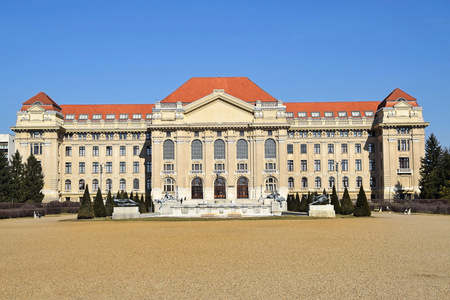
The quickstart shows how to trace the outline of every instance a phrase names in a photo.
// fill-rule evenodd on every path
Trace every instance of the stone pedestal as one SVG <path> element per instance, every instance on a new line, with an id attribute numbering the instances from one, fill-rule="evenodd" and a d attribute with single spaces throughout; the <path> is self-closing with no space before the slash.
<path id="1" fill-rule="evenodd" d="M 127 207 L 114 207 L 114 210 L 112 215 L 112 219 L 127 219 L 138 218 L 140 217 L 139 208 L 140 207 L 134 206 L 129 206 Z"/>
<path id="2" fill-rule="evenodd" d="M 328 205 L 309 205 L 309 216 L 312 217 L 332 218 L 336 217 L 335 216 L 334 206 L 330 204 L 326 204 Z"/>
<path id="3" fill-rule="evenodd" d="M 287 203 L 286 201 L 282 201 L 280 206 L 280 202 L 274 201 L 273 200 L 271 204 L 272 214 L 275 215 L 281 215 L 283 211 L 287 211 Z"/>

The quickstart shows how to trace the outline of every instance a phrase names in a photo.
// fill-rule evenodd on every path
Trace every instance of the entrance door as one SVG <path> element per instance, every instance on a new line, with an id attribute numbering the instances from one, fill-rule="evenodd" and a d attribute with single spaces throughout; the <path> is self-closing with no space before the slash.
<path id="1" fill-rule="evenodd" d="M 222 178 L 217 178 L 214 182 L 214 198 L 217 199 L 225 199 L 226 197 L 225 180 Z"/>
<path id="2" fill-rule="evenodd" d="M 192 180 L 191 189 L 191 198 L 194 199 L 203 199 L 203 183 L 201 179 L 200 178 L 196 178 Z"/>
<path id="3" fill-rule="evenodd" d="M 247 178 L 243 177 L 242 177 L 238 179 L 237 186 L 237 198 L 248 198 L 248 182 Z"/>

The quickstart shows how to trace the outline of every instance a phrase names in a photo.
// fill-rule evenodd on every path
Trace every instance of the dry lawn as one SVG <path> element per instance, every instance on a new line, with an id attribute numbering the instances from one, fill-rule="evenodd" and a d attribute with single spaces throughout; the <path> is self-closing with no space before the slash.
<path id="1" fill-rule="evenodd" d="M 301 219 L 261 220 L 186 221 L 167 222 L 155 221 L 58 221 L 76 218 L 71 216 L 0 220 L 0 299 L 79 299 L 83 298 L 100 299 L 317 299 L 448 299 L 450 295 L 450 216 L 434 215 L 402 215 L 382 213 L 370 218 Z"/>

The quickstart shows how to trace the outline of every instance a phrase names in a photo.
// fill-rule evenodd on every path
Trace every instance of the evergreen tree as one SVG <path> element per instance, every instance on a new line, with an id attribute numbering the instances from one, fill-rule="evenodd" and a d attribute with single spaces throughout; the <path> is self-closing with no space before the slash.
<path id="1" fill-rule="evenodd" d="M 13 190 L 14 187 L 13 184 L 11 176 L 11 168 L 8 162 L 8 160 L 6 156 L 2 153 L 0 153 L 0 202 L 12 202 Z"/>
<path id="2" fill-rule="evenodd" d="M 129 199 L 128 194 L 126 191 L 123 191 L 123 198 L 121 199 Z"/>
<path id="3" fill-rule="evenodd" d="M 88 188 L 88 184 L 86 186 L 80 207 L 77 219 L 90 219 L 94 218 L 94 211 L 89 192 Z"/>
<path id="4" fill-rule="evenodd" d="M 134 198 L 133 191 L 131 191 L 129 199 L 134 200 Z M 138 200 L 137 202 L 139 202 Z"/>
<path id="5" fill-rule="evenodd" d="M 370 216 L 371 214 L 370 208 L 368 203 L 367 198 L 362 185 L 361 185 L 357 199 L 354 209 L 354 216 L 358 217 L 365 216 Z"/>
<path id="6" fill-rule="evenodd" d="M 301 199 L 299 211 L 302 212 L 308 212 L 308 199 L 307 195 L 303 194 L 302 197 L 302 201 Z"/>
<path id="7" fill-rule="evenodd" d="M 296 212 L 300 212 L 300 198 L 298 193 L 297 191 L 294 203 L 294 211 Z"/>
<path id="8" fill-rule="evenodd" d="M 118 190 L 116 197 L 116 199 L 122 199 L 122 193 L 119 191 Z"/>
<path id="9" fill-rule="evenodd" d="M 25 190 L 26 188 L 23 183 L 24 169 L 24 165 L 22 162 L 22 157 L 18 151 L 16 151 L 12 158 L 10 162 L 11 170 L 12 188 L 12 192 L 11 196 L 15 203 L 21 203 L 26 201 L 25 196 Z"/>
<path id="10" fill-rule="evenodd" d="M 147 213 L 147 211 L 144 200 L 143 195 L 141 196 L 140 201 L 138 195 L 136 194 L 135 198 L 136 200 L 139 204 L 139 211 L 141 214 L 146 213 Z"/>
<path id="11" fill-rule="evenodd" d="M 341 214 L 344 215 L 352 214 L 354 211 L 354 206 L 351 200 L 348 192 L 347 187 L 345 187 L 343 197 L 341 201 Z"/>
<path id="12" fill-rule="evenodd" d="M 150 193 L 146 193 L 145 197 L 145 201 L 146 207 L 148 212 L 153 212 L 153 206 L 151 197 Z"/>
<path id="13" fill-rule="evenodd" d="M 440 198 L 450 200 L 450 153 L 449 149 L 445 149 L 442 156 L 440 168 L 442 169 L 441 176 L 443 179 L 443 181 L 439 188 L 439 196 Z"/>
<path id="14" fill-rule="evenodd" d="M 339 200 L 337 195 L 335 186 L 333 186 L 332 194 L 331 199 L 331 203 L 334 207 L 335 213 L 337 214 L 341 214 L 341 210 Z"/>
<path id="15" fill-rule="evenodd" d="M 100 188 L 98 188 L 98 189 L 95 200 L 93 205 L 94 213 L 95 217 L 106 217 L 106 209 L 103 200 L 102 194 Z"/>
<path id="16" fill-rule="evenodd" d="M 24 189 L 24 196 L 23 202 L 30 200 L 30 201 L 41 203 L 45 195 L 41 192 L 44 185 L 44 176 L 42 171 L 42 167 L 33 154 L 31 154 L 28 158 L 25 164 L 24 169 L 23 183 Z"/>
<path id="17" fill-rule="evenodd" d="M 106 216 L 112 216 L 113 211 L 114 207 L 113 199 L 111 193 L 111 192 L 109 189 L 105 205 L 105 208 Z"/>
<path id="18" fill-rule="evenodd" d="M 314 196 L 316 193 L 317 192 L 312 193 L 308 192 L 307 208 L 307 212 L 309 212 L 309 210 L 310 206 L 309 206 L 314 200 Z"/>
<path id="19" fill-rule="evenodd" d="M 442 183 L 442 178 L 440 178 L 438 169 L 441 162 L 442 149 L 435 135 L 432 133 L 426 142 L 425 149 L 425 156 L 421 158 L 420 177 L 419 184 L 421 192 L 421 199 L 436 199 L 439 197 L 438 190 L 439 192 L 439 187 Z"/>

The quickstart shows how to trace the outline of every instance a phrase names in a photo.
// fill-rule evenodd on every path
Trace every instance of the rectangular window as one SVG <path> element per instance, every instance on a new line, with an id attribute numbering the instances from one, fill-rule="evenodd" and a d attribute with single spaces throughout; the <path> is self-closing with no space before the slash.
<path id="1" fill-rule="evenodd" d="M 301 144 L 301 154 L 306 154 L 307 152 L 307 145 L 305 144 Z"/>
<path id="2" fill-rule="evenodd" d="M 353 117 L 360 117 L 361 115 L 360 111 L 353 111 L 351 112 L 352 116 Z"/>
<path id="3" fill-rule="evenodd" d="M 121 156 L 125 156 L 126 154 L 126 146 L 120 146 L 119 155 Z"/>
<path id="4" fill-rule="evenodd" d="M 328 144 L 328 153 L 330 154 L 334 153 L 334 144 Z"/>
<path id="5" fill-rule="evenodd" d="M 202 164 L 200 163 L 196 163 L 192 164 L 192 171 L 196 171 L 201 172 L 202 170 Z"/>
<path id="6" fill-rule="evenodd" d="M 307 160 L 301 160 L 301 171 L 305 172 L 306 170 L 307 172 Z"/>
<path id="7" fill-rule="evenodd" d="M 85 162 L 79 162 L 79 172 L 80 174 L 84 174 L 85 172 Z"/>
<path id="8" fill-rule="evenodd" d="M 333 131 L 327 131 L 327 137 L 334 137 L 335 136 L 335 132 Z"/>
<path id="9" fill-rule="evenodd" d="M 242 171 L 247 171 L 247 163 L 238 163 L 237 166 L 237 170 Z"/>
<path id="10" fill-rule="evenodd" d="M 293 160 L 288 160 L 287 162 L 287 166 L 288 172 L 293 172 L 294 170 L 294 165 Z"/>
<path id="11" fill-rule="evenodd" d="M 66 162 L 65 165 L 65 173 L 67 174 L 71 174 L 72 169 L 71 168 L 72 166 L 70 162 Z"/>
<path id="12" fill-rule="evenodd" d="M 347 112 L 345 111 L 339 111 L 338 113 L 338 117 L 342 118 L 346 118 L 347 116 Z"/>
<path id="13" fill-rule="evenodd" d="M 105 172 L 108 173 L 112 173 L 112 162 L 106 162 L 106 168 Z"/>
<path id="14" fill-rule="evenodd" d="M 362 163 L 361 159 L 356 159 L 355 162 L 355 170 L 357 171 L 361 171 L 362 169 Z"/>
<path id="15" fill-rule="evenodd" d="M 112 156 L 112 146 L 106 146 L 106 156 Z"/>
<path id="16" fill-rule="evenodd" d="M 334 115 L 332 111 L 327 111 L 324 113 L 325 117 L 330 118 L 334 117 Z"/>
<path id="17" fill-rule="evenodd" d="M 85 156 L 85 146 L 79 146 L 79 156 Z"/>
<path id="18" fill-rule="evenodd" d="M 361 144 L 360 143 L 356 143 L 355 146 L 355 153 L 361 153 Z"/>
<path id="19" fill-rule="evenodd" d="M 375 153 L 375 144 L 371 143 L 369 143 L 368 146 L 368 152 L 371 153 Z"/>
<path id="20" fill-rule="evenodd" d="M 93 146 L 93 156 L 99 156 L 99 146 Z"/>
<path id="21" fill-rule="evenodd" d="M 400 134 L 409 134 L 410 132 L 410 128 L 406 127 L 401 127 L 397 128 L 397 133 Z"/>
<path id="22" fill-rule="evenodd" d="M 409 140 L 397 140 L 398 147 L 398 151 L 409 151 L 410 149 L 410 147 Z"/>
<path id="23" fill-rule="evenodd" d="M 111 121 L 115 119 L 115 114 L 107 114 L 106 117 L 106 121 Z"/>
<path id="24" fill-rule="evenodd" d="M 93 121 L 97 121 L 101 120 L 102 116 L 102 114 L 93 114 L 92 119 Z"/>
<path id="25" fill-rule="evenodd" d="M 399 168 L 402 169 L 407 169 L 411 168 L 409 166 L 409 158 L 408 158 L 403 157 L 399 158 Z"/>
<path id="26" fill-rule="evenodd" d="M 334 164 L 335 166 L 334 160 L 328 160 L 328 171 L 334 171 Z"/>
<path id="27" fill-rule="evenodd" d="M 79 116 L 79 120 L 82 121 L 86 121 L 88 118 L 88 114 L 80 114 Z"/>
<path id="28" fill-rule="evenodd" d="M 87 134 L 85 133 L 79 133 L 78 136 L 79 140 L 86 140 L 87 136 Z"/>
<path id="29" fill-rule="evenodd" d="M 140 133 L 133 133 L 132 135 L 132 139 L 140 139 Z"/>
<path id="30" fill-rule="evenodd" d="M 268 130 L 267 133 L 268 136 L 272 136 L 273 135 L 273 131 L 272 130 Z"/>
<path id="31" fill-rule="evenodd" d="M 152 150 L 151 146 L 147 146 L 146 149 L 146 155 L 149 156 L 152 154 Z"/>
<path id="32" fill-rule="evenodd" d="M 119 116 L 119 120 L 122 121 L 128 120 L 128 114 L 120 114 Z"/>
<path id="33" fill-rule="evenodd" d="M 214 170 L 217 171 L 224 171 L 225 169 L 225 164 L 221 163 L 218 163 L 214 164 Z"/>
<path id="34" fill-rule="evenodd" d="M 341 144 L 341 153 L 348 153 L 348 149 L 347 144 Z"/>
<path id="35" fill-rule="evenodd" d="M 119 173 L 126 173 L 126 162 L 120 162 L 119 169 Z"/>
<path id="36" fill-rule="evenodd" d="M 311 117 L 314 118 L 320 118 L 320 112 L 311 112 Z"/>
<path id="37" fill-rule="evenodd" d="M 133 162 L 133 173 L 139 173 L 139 162 Z"/>
<path id="38" fill-rule="evenodd" d="M 266 170 L 275 171 L 276 169 L 276 164 L 272 162 L 267 162 L 269 163 L 265 163 Z"/>
<path id="39" fill-rule="evenodd" d="M 320 154 L 320 144 L 314 144 L 314 153 L 316 154 Z"/>
<path id="40" fill-rule="evenodd" d="M 348 171 L 348 160 L 344 159 L 343 161 L 342 159 L 341 166 L 341 170 L 344 171 Z"/>
<path id="41" fill-rule="evenodd" d="M 303 111 L 304 112 L 298 112 L 298 117 L 301 118 L 307 118 L 307 113 Z"/>
<path id="42" fill-rule="evenodd" d="M 320 171 L 321 169 L 321 167 L 320 160 L 314 160 L 314 171 Z"/>
<path id="43" fill-rule="evenodd" d="M 151 120 L 152 118 L 152 114 L 148 113 L 150 114 L 146 114 L 146 120 Z"/>
<path id="44" fill-rule="evenodd" d="M 360 130 L 356 130 L 352 133 L 354 133 L 354 137 L 361 137 L 362 135 L 362 131 Z"/>
<path id="45" fill-rule="evenodd" d="M 288 131 L 288 137 L 290 138 L 294 138 L 294 131 Z"/>
<path id="46" fill-rule="evenodd" d="M 348 131 L 341 131 L 340 134 L 341 137 L 348 137 Z"/>
<path id="47" fill-rule="evenodd" d="M 368 117 L 373 117 L 374 116 L 374 112 L 372 111 L 365 111 L 365 116 Z"/>
<path id="48" fill-rule="evenodd" d="M 127 134 L 125 133 L 119 133 L 119 138 L 120 140 L 124 140 L 127 139 Z"/>
<path id="49" fill-rule="evenodd" d="M 293 154 L 293 144 L 288 144 L 287 147 L 287 154 Z"/>
<path id="50" fill-rule="evenodd" d="M 65 150 L 65 155 L 68 156 L 72 156 L 72 147 L 66 147 Z"/>
<path id="51" fill-rule="evenodd" d="M 139 146 L 133 146 L 133 155 L 135 156 L 139 155 Z"/>
<path id="52" fill-rule="evenodd" d="M 312 133 L 314 138 L 319 137 L 321 137 L 321 131 L 313 131 Z"/>
<path id="53" fill-rule="evenodd" d="M 113 140 L 114 136 L 114 134 L 112 133 L 106 133 L 105 136 L 106 139 L 109 140 Z"/>
<path id="54" fill-rule="evenodd" d="M 140 120 L 142 118 L 142 114 L 133 114 L 133 118 L 132 116 L 133 120 Z"/>
<path id="55" fill-rule="evenodd" d="M 369 159 L 369 169 L 370 171 L 374 171 L 376 170 L 375 159 Z"/>
<path id="56" fill-rule="evenodd" d="M 42 154 L 42 143 L 31 143 L 30 146 L 30 150 L 31 154 L 38 155 Z"/>
<path id="57" fill-rule="evenodd" d="M 174 171 L 174 164 L 170 163 L 166 163 L 168 164 L 164 164 L 164 171 Z"/>
<path id="58" fill-rule="evenodd" d="M 99 163 L 97 162 L 93 162 L 92 169 L 92 173 L 95 174 L 99 173 Z"/>
<path id="59" fill-rule="evenodd" d="M 286 112 L 285 116 L 287 117 L 285 118 L 293 118 L 294 117 L 294 113 L 292 112 Z"/>
<path id="60" fill-rule="evenodd" d="M 146 171 L 147 173 L 151 173 L 151 169 L 152 165 L 151 162 L 146 162 Z"/>
<path id="61" fill-rule="evenodd" d="M 70 121 L 74 120 L 75 118 L 75 114 L 67 114 L 65 118 L 65 120 Z"/>
<path id="62" fill-rule="evenodd" d="M 98 133 L 93 133 L 92 135 L 92 139 L 95 140 L 99 140 L 100 138 L 100 134 Z"/>

